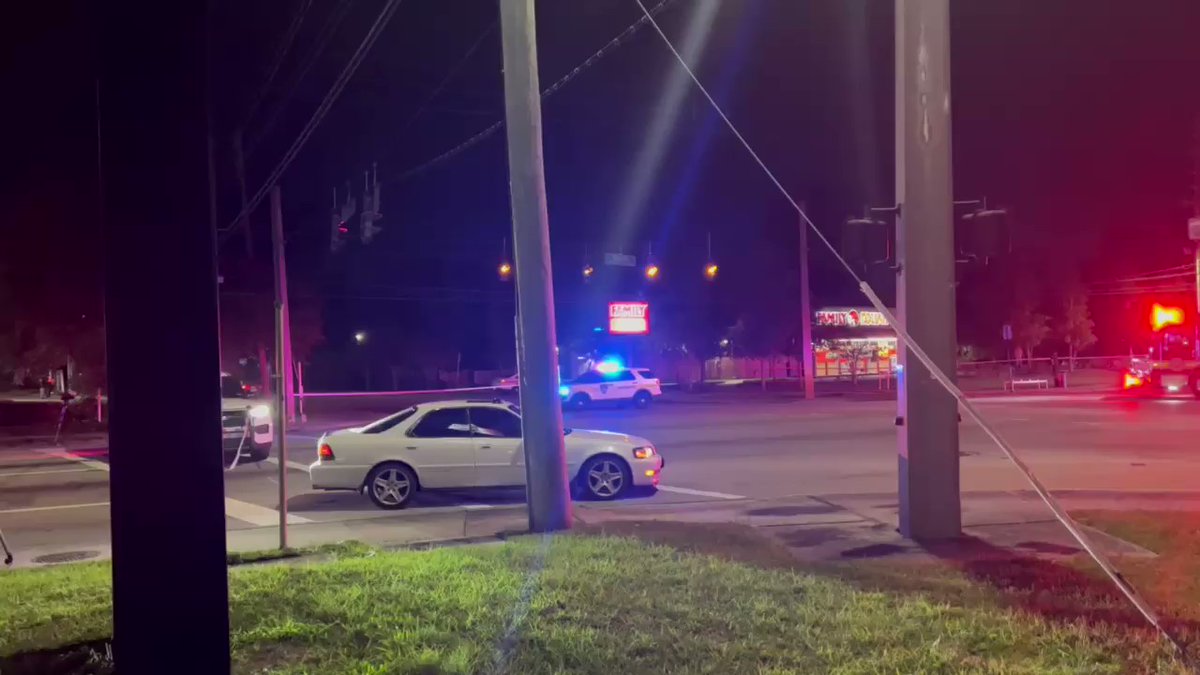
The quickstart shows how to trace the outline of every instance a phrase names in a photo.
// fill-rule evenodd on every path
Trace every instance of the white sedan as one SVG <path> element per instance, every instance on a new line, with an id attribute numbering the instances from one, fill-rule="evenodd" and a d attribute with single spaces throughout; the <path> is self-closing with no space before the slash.
<path id="1" fill-rule="evenodd" d="M 517 406 L 500 401 L 443 401 L 422 403 L 359 428 L 346 429 L 325 434 L 318 440 L 318 458 L 308 469 L 314 489 L 364 491 L 380 509 L 404 508 L 419 489 L 519 486 L 526 483 L 521 421 Z M 565 443 L 568 474 L 574 495 L 599 500 L 615 499 L 635 487 L 655 488 L 665 461 L 648 440 L 619 433 L 567 429 Z"/>

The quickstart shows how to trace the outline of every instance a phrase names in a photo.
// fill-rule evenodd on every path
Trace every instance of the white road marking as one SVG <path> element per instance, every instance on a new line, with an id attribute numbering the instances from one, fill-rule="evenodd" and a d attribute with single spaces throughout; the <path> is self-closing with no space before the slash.
<path id="1" fill-rule="evenodd" d="M 50 474 L 73 473 L 90 473 L 95 471 L 95 469 L 89 468 L 82 468 L 78 469 L 60 469 L 16 472 L 0 472 L 0 478 L 27 476 Z"/>
<path id="2" fill-rule="evenodd" d="M 301 471 L 308 472 L 309 466 L 300 462 L 290 460 L 286 460 L 286 466 L 289 468 Z M 274 457 L 269 457 L 262 461 L 264 461 L 271 464 L 278 465 L 279 460 Z"/>
<path id="3" fill-rule="evenodd" d="M 225 497 L 225 510 L 226 516 L 258 526 L 264 526 L 277 524 L 279 520 L 279 512 L 275 509 L 232 498 Z M 71 459 L 89 467 L 109 472 L 110 468 L 108 464 L 76 456 L 60 449 L 38 449 L 34 451 L 46 455 Z M 48 510 L 58 508 L 77 508 L 87 506 L 107 505 L 108 502 L 76 505 L 68 505 L 57 507 L 35 507 L 27 510 Z M 297 524 L 314 522 L 310 519 L 289 513 L 287 519 L 288 523 Z M 21 512 L 22 508 L 17 510 L 8 512 Z"/>
<path id="4" fill-rule="evenodd" d="M 79 508 L 87 508 L 104 506 L 108 506 L 111 502 L 105 501 L 104 502 L 86 503 L 36 507 L 28 507 L 0 510 L 0 514 L 20 513 L 56 510 Z"/>
<path id="5" fill-rule="evenodd" d="M 465 504 L 461 506 L 466 511 L 488 510 L 496 508 L 496 505 L 486 504 Z"/>
<path id="6" fill-rule="evenodd" d="M 63 448 L 37 448 L 32 451 L 53 458 L 72 460 L 90 468 L 107 472 L 109 469 L 109 464 L 72 454 Z"/>
<path id="7" fill-rule="evenodd" d="M 744 496 L 718 492 L 698 490 L 687 488 L 663 485 L 659 485 L 657 489 L 667 492 L 697 496 L 710 497 L 720 499 L 733 500 L 748 499 Z"/>

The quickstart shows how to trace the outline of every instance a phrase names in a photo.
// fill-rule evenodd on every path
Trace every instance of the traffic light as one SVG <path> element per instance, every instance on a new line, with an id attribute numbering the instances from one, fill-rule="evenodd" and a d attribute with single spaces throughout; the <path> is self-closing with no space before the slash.
<path id="1" fill-rule="evenodd" d="M 661 271 L 658 265 L 653 263 L 650 263 L 645 267 L 644 274 L 647 280 L 652 282 L 657 281 L 660 276 Z"/>
<path id="2" fill-rule="evenodd" d="M 349 186 L 347 186 L 347 198 L 345 202 L 339 205 L 337 199 L 337 191 L 334 187 L 333 198 L 333 208 L 331 220 L 331 230 L 330 251 L 336 253 L 345 245 L 345 237 L 349 231 L 348 223 L 358 207 L 355 198 L 350 195 Z"/>
<path id="3" fill-rule="evenodd" d="M 704 269 L 704 275 L 707 280 L 711 281 L 715 280 L 718 274 L 719 269 L 717 264 L 713 262 L 709 262 Z"/>
<path id="4" fill-rule="evenodd" d="M 373 179 L 373 186 L 367 182 L 367 176 L 364 171 L 364 182 L 363 205 L 361 216 L 361 229 L 360 233 L 362 244 L 369 244 L 374 236 L 383 229 L 374 224 L 383 217 L 380 211 L 380 191 L 376 172 Z"/>
<path id="5" fill-rule="evenodd" d="M 880 263 L 891 259 L 893 230 L 886 222 L 869 218 L 849 218 L 843 224 L 841 247 L 842 254 L 849 262 L 864 263 Z"/>
<path id="6" fill-rule="evenodd" d="M 497 271 L 501 281 L 507 281 L 511 278 L 512 272 L 512 265 L 508 261 L 504 261 L 499 264 Z"/>
<path id="7" fill-rule="evenodd" d="M 346 221 L 342 219 L 340 213 L 335 211 L 332 215 L 332 223 L 330 237 L 330 251 L 336 253 L 344 246 L 344 236 L 348 231 Z"/>
<path id="8" fill-rule="evenodd" d="M 965 255 L 981 258 L 988 258 L 1007 253 L 1011 250 L 1007 211 L 1002 209 L 985 209 L 964 214 L 956 239 L 958 251 Z"/>

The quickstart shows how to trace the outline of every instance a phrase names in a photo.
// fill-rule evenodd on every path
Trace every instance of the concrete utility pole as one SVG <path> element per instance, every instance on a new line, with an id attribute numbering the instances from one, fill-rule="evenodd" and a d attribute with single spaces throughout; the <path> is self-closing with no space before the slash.
<path id="1" fill-rule="evenodd" d="M 508 154 L 513 222 L 513 246 L 518 298 L 518 359 L 530 529 L 538 533 L 571 528 L 572 516 L 565 457 L 561 403 L 558 388 L 554 300 L 543 161 L 540 97 L 537 69 L 534 0 L 500 0 Z"/>
<path id="2" fill-rule="evenodd" d="M 911 335 L 948 376 L 955 377 L 957 350 L 955 310 L 954 236 L 952 214 L 949 0 L 896 0 L 896 196 L 901 209 L 897 220 L 898 278 L 898 316 Z M 957 406 L 954 398 L 934 380 L 925 367 L 901 345 L 900 362 L 903 368 L 898 425 L 900 532 L 913 539 L 938 539 L 956 537 L 961 533 Z"/>
<path id="3" fill-rule="evenodd" d="M 279 471 L 278 481 L 279 491 L 279 548 L 287 549 L 287 470 L 286 425 L 292 416 L 291 365 L 290 345 L 288 339 L 287 288 L 281 208 L 281 191 L 279 185 L 271 187 L 270 198 L 271 227 L 274 267 L 274 282 L 275 356 L 276 370 L 274 378 L 274 439 Z"/>
<path id="4" fill-rule="evenodd" d="M 808 225 L 802 215 L 799 221 L 800 276 L 802 347 L 803 371 L 805 399 L 810 400 L 815 400 L 815 362 L 812 329 L 813 314 L 810 293 L 810 264 L 808 252 Z M 806 211 L 805 205 L 801 204 L 801 210 Z"/>
<path id="5" fill-rule="evenodd" d="M 156 675 L 186 654 L 186 663 L 175 669 L 217 675 L 230 672 L 228 599 L 222 454 L 216 252 L 216 234 L 209 222 L 205 59 L 206 3 L 199 0 L 128 0 L 100 6 L 100 78 L 104 91 L 104 227 L 106 355 L 110 408 L 109 425 L 114 657 L 125 675 Z M 146 364 L 170 364 L 166 374 Z M 151 244 L 153 255 L 140 254 Z"/>

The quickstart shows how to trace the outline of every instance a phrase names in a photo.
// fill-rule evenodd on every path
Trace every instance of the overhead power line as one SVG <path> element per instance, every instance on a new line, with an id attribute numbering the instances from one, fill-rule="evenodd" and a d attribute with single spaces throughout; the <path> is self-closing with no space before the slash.
<path id="1" fill-rule="evenodd" d="M 498 20 L 493 20 L 478 37 L 458 61 L 454 64 L 441 81 L 424 100 L 401 128 L 401 132 L 406 131 L 416 122 L 429 106 L 454 78 L 476 52 L 486 39 L 494 30 L 498 24 Z"/>
<path id="2" fill-rule="evenodd" d="M 294 159 L 330 109 L 369 51 L 394 13 L 400 0 L 387 0 L 378 17 L 324 98 L 307 123 L 261 187 L 238 214 L 222 232 L 227 233 L 235 228 L 242 218 L 258 205 Z"/>
<path id="3" fill-rule="evenodd" d="M 291 79 L 285 94 L 281 96 L 255 135 L 247 141 L 246 148 L 247 158 L 251 157 L 267 136 L 307 75 L 321 56 L 351 7 L 353 0 L 341 0 L 326 18 L 312 48 L 307 53 L 307 57 Z"/>
<path id="4" fill-rule="evenodd" d="M 1120 279 L 1106 281 L 1092 282 L 1091 286 L 1108 286 L 1129 283 L 1134 283 L 1150 281 L 1157 281 L 1175 279 L 1185 279 L 1189 278 L 1194 274 L 1194 270 L 1190 269 L 1185 269 L 1174 273 L 1135 277 L 1131 277 Z"/>
<path id="5" fill-rule="evenodd" d="M 242 127 L 251 122 L 271 87 L 285 59 L 293 44 L 301 26 L 312 4 L 312 0 L 301 0 L 301 4 L 286 32 L 273 58 L 266 77 L 254 98 L 245 117 Z"/>
<path id="6" fill-rule="evenodd" d="M 1139 295 L 1149 293 L 1174 293 L 1195 292 L 1195 285 L 1178 284 L 1176 285 L 1164 285 L 1149 287 L 1135 287 L 1120 289 L 1099 289 L 1086 291 L 1088 296 L 1094 296 Z"/>
<path id="7" fill-rule="evenodd" d="M 1091 282 L 1089 285 L 1101 285 L 1163 279 L 1173 278 L 1187 276 L 1193 272 L 1194 268 L 1193 264 L 1189 263 L 1183 264 L 1161 269 L 1148 271 L 1132 276 L 1111 280 Z"/>
<path id="8" fill-rule="evenodd" d="M 543 101 L 556 93 L 568 83 L 626 41 L 648 23 L 647 15 L 643 15 L 594 53 L 541 92 L 541 97 Z M 504 120 L 500 119 L 481 131 L 473 135 L 446 151 L 421 164 L 395 176 L 384 183 L 400 182 L 418 175 L 476 145 L 489 137 L 504 126 Z M 662 0 L 646 13 L 651 16 L 657 15 L 676 0 Z"/>

